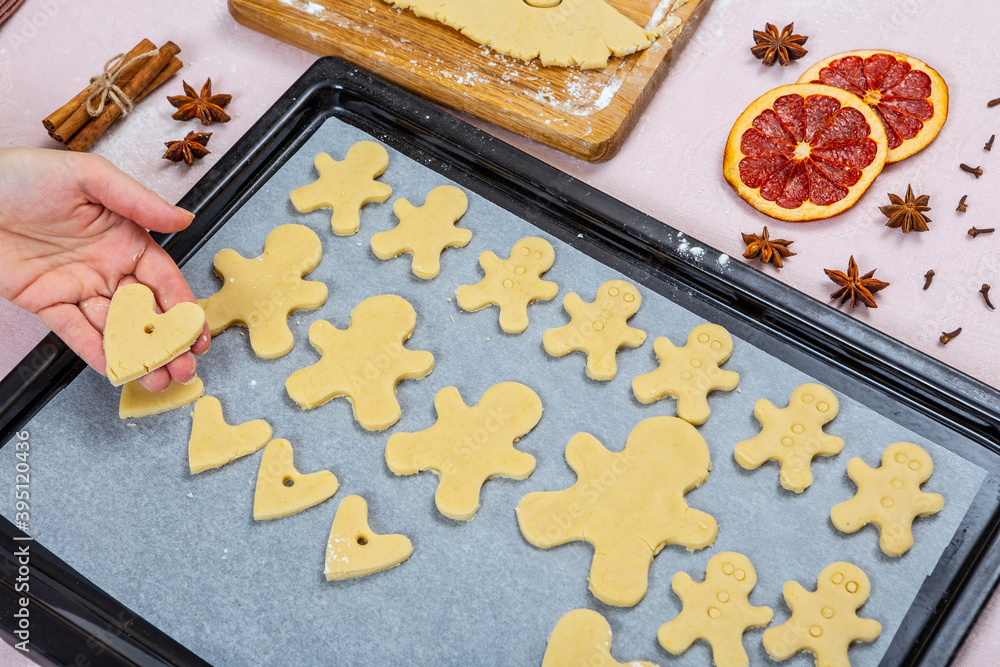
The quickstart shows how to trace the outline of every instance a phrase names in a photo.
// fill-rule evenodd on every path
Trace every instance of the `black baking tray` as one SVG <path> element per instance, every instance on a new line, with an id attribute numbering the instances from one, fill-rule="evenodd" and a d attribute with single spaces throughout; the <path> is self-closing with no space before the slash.
<path id="1" fill-rule="evenodd" d="M 839 387 L 899 423 L 947 447 L 957 433 L 976 444 L 958 452 L 987 471 L 987 479 L 933 573 L 927 578 L 883 658 L 882 665 L 944 665 L 953 658 L 1000 578 L 1000 550 L 996 546 L 1000 512 L 1000 395 L 997 391 L 739 262 L 728 262 L 723 272 L 716 261 L 697 261 L 677 248 L 682 235 L 668 225 L 645 215 L 362 70 L 330 57 L 318 60 L 178 203 L 197 215 L 188 230 L 156 238 L 181 265 L 259 189 L 327 118 L 335 117 L 358 128 L 623 273 L 655 275 L 662 295 L 711 321 L 736 330 L 743 339 L 812 375 L 837 376 Z M 7 642 L 15 642 L 17 597 L 28 597 L 31 615 L 30 656 L 45 665 L 205 665 L 204 661 L 116 601 L 0 515 L 0 627 Z M 82 361 L 51 333 L 0 384 L 0 443 L 9 443 L 17 431 L 85 367 Z M 15 591 L 18 571 L 16 549 L 30 544 L 30 591 Z M 720 256 L 709 248 L 707 260 Z M 896 399 L 886 406 L 886 394 Z"/>

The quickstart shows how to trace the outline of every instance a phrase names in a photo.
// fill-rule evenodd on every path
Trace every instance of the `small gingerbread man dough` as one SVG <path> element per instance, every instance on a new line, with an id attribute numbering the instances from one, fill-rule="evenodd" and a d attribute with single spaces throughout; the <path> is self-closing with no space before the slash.
<path id="1" fill-rule="evenodd" d="M 534 456 L 514 449 L 514 444 L 537 424 L 542 414 L 542 404 L 536 393 L 526 386 L 516 382 L 505 382 L 493 386 L 484 393 L 479 403 L 473 407 L 466 406 L 456 387 L 447 387 L 438 392 L 434 403 L 439 418 L 431 428 L 415 433 L 396 433 L 387 442 L 385 456 L 388 467 L 397 475 L 412 475 L 424 470 L 432 470 L 441 476 L 435 496 L 436 506 L 443 515 L 456 520 L 472 520 L 478 508 L 481 488 L 487 479 L 498 476 L 519 480 L 527 478 L 535 470 Z"/>
<path id="2" fill-rule="evenodd" d="M 216 254 L 214 261 L 215 270 L 224 283 L 217 293 L 198 303 L 204 307 L 212 336 L 216 335 L 235 324 L 248 326 L 251 345 L 258 357 L 270 359 L 282 357 L 292 350 L 295 341 L 286 320 L 292 311 L 317 309 L 327 300 L 327 286 L 324 282 L 303 280 L 303 276 L 318 267 L 322 254 L 322 245 L 318 236 L 310 228 L 296 224 L 287 224 L 273 229 L 266 238 L 263 255 L 248 260 L 232 249 L 225 249 Z"/>
<path id="3" fill-rule="evenodd" d="M 325 320 L 317 320 L 310 326 L 309 337 L 312 344 L 322 356 L 320 360 L 311 366 L 296 371 L 286 380 L 286 389 L 290 397 L 304 409 L 312 409 L 340 396 L 346 396 L 352 404 L 355 418 L 362 427 L 370 431 L 382 431 L 393 425 L 402 415 L 395 393 L 395 387 L 402 379 L 419 379 L 425 377 L 434 369 L 434 357 L 430 352 L 408 350 L 403 345 L 415 329 L 416 313 L 407 301 L 397 295 L 380 295 L 363 300 L 352 312 L 349 327 L 341 331 Z"/>
<path id="4" fill-rule="evenodd" d="M 837 416 L 839 409 L 839 401 L 832 391 L 820 384 L 806 383 L 793 390 L 788 408 L 779 409 L 766 399 L 760 399 L 755 403 L 754 415 L 763 428 L 756 437 L 737 443 L 733 455 L 741 467 L 749 470 L 757 468 L 770 459 L 780 461 L 780 482 L 782 487 L 800 494 L 812 484 L 811 461 L 816 455 L 833 456 L 842 452 L 844 441 L 840 438 L 824 433 L 822 427 Z"/>
<path id="5" fill-rule="evenodd" d="M 668 396 L 677 398 L 677 416 L 695 425 L 705 424 L 710 414 L 707 395 L 715 390 L 732 391 L 739 383 L 739 374 L 733 371 L 721 370 L 718 366 L 730 358 L 733 350 L 733 340 L 727 330 L 718 325 L 705 323 L 694 327 L 688 336 L 686 345 L 679 348 L 674 346 L 667 337 L 659 337 L 654 342 L 654 350 L 660 365 L 658 369 L 634 378 L 632 385 L 634 395 L 641 403 L 650 404 Z"/>
<path id="6" fill-rule="evenodd" d="M 749 560 L 744 555 L 734 552 L 722 552 L 712 557 L 708 562 L 705 579 L 702 583 L 695 583 L 685 571 L 674 574 L 671 585 L 674 592 L 683 602 L 682 611 L 676 618 L 660 627 L 658 634 L 659 643 L 671 654 L 678 655 L 684 652 L 697 640 L 704 640 L 712 646 L 713 664 L 717 667 L 744 667 L 749 665 L 749 658 L 744 648 L 742 638 L 747 629 L 769 625 L 774 613 L 768 606 L 754 607 L 747 600 L 756 583 L 756 573 Z"/>
<path id="7" fill-rule="evenodd" d="M 560 357 L 577 350 L 583 350 L 587 355 L 586 373 L 591 379 L 603 381 L 614 380 L 617 370 L 615 355 L 621 347 L 640 347 L 647 336 L 644 331 L 628 326 L 627 322 L 640 308 L 641 296 L 635 287 L 623 280 L 610 280 L 601 285 L 594 302 L 585 302 L 575 293 L 568 294 L 564 299 L 564 308 L 571 317 L 570 323 L 561 327 L 547 330 L 543 335 L 543 347 L 550 356 Z"/>
<path id="8" fill-rule="evenodd" d="M 237 425 L 230 425 L 225 422 L 221 404 L 218 398 L 211 396 L 206 396 L 197 400 L 192 415 L 192 429 L 189 441 L 189 465 L 191 473 L 195 474 L 211 469 L 220 467 L 238 458 L 254 453 L 269 442 L 272 436 L 272 428 L 266 421 L 259 419 Z"/>
<path id="9" fill-rule="evenodd" d="M 776 661 L 783 661 L 802 651 L 813 652 L 816 664 L 825 667 L 850 667 L 848 648 L 854 642 L 874 642 L 881 634 L 881 625 L 878 621 L 857 617 L 857 609 L 867 601 L 870 591 L 870 583 L 867 575 L 858 567 L 848 562 L 836 562 L 823 569 L 819 577 L 815 593 L 808 591 L 795 581 L 788 581 L 783 588 L 783 598 L 793 613 L 787 622 L 763 631 L 763 645 L 769 656 Z"/>
<path id="10" fill-rule="evenodd" d="M 302 214 L 322 208 L 333 209 L 331 222 L 334 233 L 341 236 L 352 235 L 358 231 L 360 224 L 360 209 L 368 203 L 385 201 L 391 196 L 392 188 L 387 184 L 374 181 L 386 171 L 389 159 L 386 149 L 379 144 L 371 141 L 359 141 L 349 149 L 345 160 L 338 162 L 325 153 L 319 153 L 315 158 L 315 167 L 320 177 L 312 183 L 292 191 L 290 195 L 293 206 Z"/>
<path id="11" fill-rule="evenodd" d="M 472 231 L 454 226 L 467 210 L 468 200 L 463 190 L 451 185 L 437 186 L 429 192 L 423 206 L 415 207 L 405 199 L 397 199 L 394 204 L 394 212 L 400 222 L 394 229 L 372 235 L 370 243 L 373 253 L 381 260 L 392 259 L 404 253 L 412 254 L 411 271 L 421 279 L 433 279 L 440 274 L 440 255 L 447 247 L 464 247 L 472 240 Z"/>
<path id="12" fill-rule="evenodd" d="M 292 446 L 287 439 L 275 439 L 268 443 L 264 450 L 258 473 L 253 506 L 254 519 L 258 521 L 284 517 L 297 513 L 321 503 L 333 496 L 340 484 L 332 472 L 324 470 L 308 474 L 301 474 L 294 467 Z"/>
<path id="13" fill-rule="evenodd" d="M 103 338 L 107 376 L 113 386 L 119 386 L 142 376 L 164 365 L 187 351 L 203 332 L 206 314 L 196 303 L 180 302 L 163 314 L 157 313 L 155 297 L 149 287 L 139 283 L 120 286 L 113 295 L 108 309 Z"/>
<path id="14" fill-rule="evenodd" d="M 619 663 L 611 656 L 610 647 L 612 639 L 612 633 L 610 625 L 600 613 L 587 609 L 576 609 L 564 614 L 557 623 L 549 637 L 541 667 L 577 667 L 595 665 L 602 667 L 656 667 L 655 663 L 644 661 L 630 661 L 626 663 Z"/>
<path id="15" fill-rule="evenodd" d="M 566 447 L 566 460 L 579 478 L 573 486 L 560 491 L 530 493 L 521 500 L 516 509 L 521 532 L 529 543 L 542 548 L 550 548 L 573 541 L 585 540 L 595 548 L 588 582 L 591 592 L 604 603 L 617 606 L 634 606 L 646 593 L 648 572 L 654 556 L 667 544 L 680 544 L 692 551 L 713 545 L 718 529 L 714 517 L 687 506 L 683 495 L 707 481 L 711 467 L 708 447 L 695 427 L 675 417 L 654 417 L 640 422 L 631 432 L 622 452 L 610 452 L 593 436 L 587 433 L 576 433 Z"/>
<path id="16" fill-rule="evenodd" d="M 898 442 L 889 446 L 883 453 L 881 466 L 876 469 L 869 468 L 861 458 L 851 458 L 847 468 L 848 475 L 857 486 L 857 492 L 854 497 L 833 507 L 831 513 L 832 524 L 839 530 L 846 533 L 854 533 L 870 523 L 877 525 L 880 531 L 880 548 L 885 554 L 895 557 L 903 556 L 913 545 L 912 522 L 917 517 L 935 514 L 944 507 L 944 499 L 940 494 L 920 491 L 920 486 L 928 480 L 933 471 L 933 461 L 927 452 L 917 445 L 906 442 Z"/>
<path id="17" fill-rule="evenodd" d="M 526 237 L 516 243 L 508 259 L 502 261 L 492 251 L 484 251 L 478 259 L 486 276 L 477 284 L 460 286 L 456 291 L 457 304 L 466 311 L 474 312 L 491 305 L 500 306 L 499 323 L 504 333 L 515 334 L 523 332 L 528 326 L 527 306 L 537 300 L 548 301 L 553 300 L 559 291 L 556 283 L 543 280 L 539 277 L 553 266 L 555 255 L 552 245 L 546 240 L 536 237 Z"/>
<path id="18" fill-rule="evenodd" d="M 119 407 L 119 415 L 121 419 L 145 417 L 173 410 L 193 403 L 203 395 L 205 390 L 202 380 L 196 376 L 185 385 L 172 380 L 165 391 L 153 392 L 146 389 L 136 380 L 126 383 L 122 388 Z"/>
<path id="19" fill-rule="evenodd" d="M 325 562 L 325 576 L 328 581 L 349 579 L 365 576 L 394 567 L 408 559 L 412 552 L 412 543 L 405 536 L 397 534 L 378 535 L 369 528 L 367 503 L 361 496 L 349 495 L 342 500 L 334 519 L 327 546 Z"/>

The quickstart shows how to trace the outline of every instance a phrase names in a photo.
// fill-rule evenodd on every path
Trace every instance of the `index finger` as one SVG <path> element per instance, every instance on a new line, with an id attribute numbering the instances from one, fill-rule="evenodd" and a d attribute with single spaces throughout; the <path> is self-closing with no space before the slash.
<path id="1" fill-rule="evenodd" d="M 182 302 L 196 302 L 193 293 L 176 264 L 166 251 L 147 236 L 148 241 L 143 253 L 137 260 L 134 270 L 134 274 L 138 280 L 152 290 L 160 307 L 165 311 Z M 191 348 L 194 353 L 200 355 L 206 353 L 210 346 L 211 338 L 207 322 L 201 334 Z"/>

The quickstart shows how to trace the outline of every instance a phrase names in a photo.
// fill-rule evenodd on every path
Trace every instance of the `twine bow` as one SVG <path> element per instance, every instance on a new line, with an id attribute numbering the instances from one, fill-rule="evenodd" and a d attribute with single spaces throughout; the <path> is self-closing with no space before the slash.
<path id="1" fill-rule="evenodd" d="M 127 61 L 124 61 L 125 53 L 114 56 L 105 63 L 104 70 L 101 75 L 91 78 L 89 87 L 92 91 L 87 98 L 85 106 L 86 110 L 91 117 L 95 117 L 101 114 L 109 101 L 120 108 L 124 116 L 133 109 L 133 101 L 117 84 L 119 78 L 123 72 L 137 62 L 143 59 L 157 56 L 160 49 L 155 49 L 139 55 Z"/>

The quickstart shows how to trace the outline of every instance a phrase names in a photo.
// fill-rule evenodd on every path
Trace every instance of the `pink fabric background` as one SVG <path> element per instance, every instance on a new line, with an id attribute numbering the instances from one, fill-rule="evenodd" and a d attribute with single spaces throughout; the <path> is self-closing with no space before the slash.
<path id="1" fill-rule="evenodd" d="M 767 265 L 762 270 L 825 302 L 835 288 L 821 269 L 845 269 L 852 253 L 863 272 L 877 267 L 876 276 L 893 284 L 879 295 L 878 310 L 856 309 L 851 315 L 995 387 L 1000 386 L 1000 354 L 996 341 L 1000 313 L 989 312 L 977 291 L 982 283 L 996 284 L 996 303 L 1000 304 L 1000 233 L 973 239 L 965 234 L 969 226 L 994 227 L 1000 179 L 1000 142 L 991 154 L 982 149 L 990 134 L 1000 133 L 1000 107 L 987 110 L 985 102 L 1000 94 L 997 87 L 996 7 L 988 0 L 969 0 L 957 11 L 953 3 L 906 0 L 840 0 L 834 3 L 773 0 L 716 0 L 618 155 L 606 164 L 590 165 L 475 120 L 480 127 L 639 209 L 742 261 L 741 231 L 758 233 L 766 223 L 774 236 L 792 239 L 795 253 L 780 272 Z M 66 0 L 29 0 L 0 29 L 0 147 L 54 147 L 40 125 L 41 119 L 80 90 L 111 54 L 131 48 L 141 38 L 179 43 L 185 65 L 181 74 L 109 132 L 93 149 L 168 199 L 177 201 L 314 60 L 314 56 L 236 25 L 221 0 L 105 0 L 85 3 Z M 772 220 L 755 212 L 732 192 L 721 176 L 721 152 L 733 121 L 751 101 L 773 87 L 794 82 L 813 61 L 841 51 L 876 47 L 901 51 L 930 63 L 950 83 L 950 117 L 937 140 L 919 155 L 887 167 L 854 208 L 831 220 L 799 225 Z M 160 160 L 164 143 L 201 126 L 174 122 L 163 96 L 181 93 L 180 78 L 197 87 L 212 76 L 215 92 L 233 94 L 232 123 L 212 126 L 211 155 L 192 168 Z M 749 53 L 752 31 L 771 21 L 781 27 L 794 19 L 797 32 L 808 35 L 809 56 L 787 68 L 764 68 Z M 36 318 L 0 299 L 0 376 L 8 372 L 47 331 Z M 930 232 L 905 235 L 885 227 L 878 206 L 888 203 L 886 192 L 904 193 L 908 184 L 931 197 Z M 1000 646 L 1000 598 L 995 597 L 981 617 L 956 664 L 962 667 L 993 663 Z M 963 333 L 946 347 L 937 342 L 940 333 L 962 325 Z M 0 664 L 17 664 L 17 653 L 0 644 Z M 978 180 L 958 169 L 960 161 L 984 168 Z M 921 291 L 927 269 L 937 272 L 931 290 Z M 954 211 L 961 195 L 968 194 L 968 213 Z"/>

